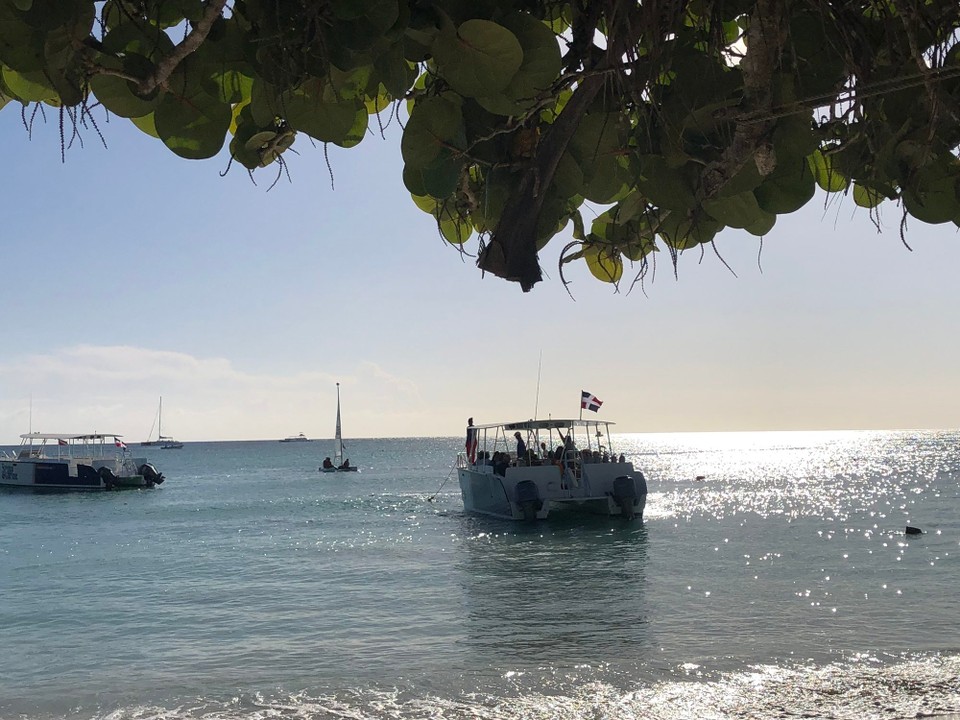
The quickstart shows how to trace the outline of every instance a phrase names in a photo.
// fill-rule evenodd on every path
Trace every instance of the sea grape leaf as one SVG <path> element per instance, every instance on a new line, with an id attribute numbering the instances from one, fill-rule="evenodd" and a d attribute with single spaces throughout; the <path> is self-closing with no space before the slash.
<path id="1" fill-rule="evenodd" d="M 13 95 L 24 103 L 52 100 L 58 97 L 57 92 L 42 71 L 20 72 L 4 66 L 2 72 L 3 81 Z"/>
<path id="2" fill-rule="evenodd" d="M 544 23 L 526 13 L 515 12 L 504 19 L 503 25 L 516 36 L 523 50 L 522 63 L 508 84 L 497 94 L 477 98 L 478 103 L 490 112 L 507 116 L 519 115 L 532 107 L 538 97 L 553 84 L 560 72 L 562 63 L 560 51 L 556 36 Z"/>
<path id="3" fill-rule="evenodd" d="M 100 74 L 90 78 L 90 87 L 97 99 L 111 112 L 119 117 L 132 118 L 140 117 L 153 113 L 162 98 L 158 92 L 151 97 L 146 98 L 137 93 L 131 82 L 124 78 L 108 74 Z M 151 63 L 145 57 L 131 52 L 122 61 L 115 58 L 109 58 L 103 62 L 103 66 L 124 71 L 125 74 L 131 74 L 131 68 L 140 68 Z"/>
<path id="4" fill-rule="evenodd" d="M 435 96 L 418 101 L 414 107 L 401 139 L 401 153 L 406 165 L 412 167 L 421 167 L 428 164 L 443 154 L 455 149 L 464 149 L 466 145 L 462 113 L 459 105 L 441 96 Z"/>
<path id="5" fill-rule="evenodd" d="M 823 154 L 820 150 L 816 150 L 813 154 L 808 157 L 808 162 L 817 184 L 824 190 L 830 192 L 838 192 L 847 188 L 848 184 L 848 179 L 836 169 L 830 157 Z"/>
<path id="6" fill-rule="evenodd" d="M 432 50 L 438 71 L 450 84 L 453 89 L 466 97 L 481 97 L 493 95 L 505 89 L 523 62 L 523 50 L 516 36 L 504 26 L 488 20 L 472 19 L 462 23 L 457 29 L 450 26 L 443 28 L 433 43 Z"/>
<path id="7" fill-rule="evenodd" d="M 154 115 L 152 112 L 139 117 L 130 118 L 131 122 L 139 129 L 146 134 L 158 139 L 160 139 L 160 136 L 156 128 Z"/>
<path id="8" fill-rule="evenodd" d="M 641 160 L 641 169 L 642 177 L 637 187 L 652 204 L 662 208 L 681 211 L 689 209 L 694 203 L 694 182 L 689 166 L 674 168 L 669 167 L 663 158 L 655 155 L 646 155 Z"/>
<path id="9" fill-rule="evenodd" d="M 765 213 L 760 209 L 753 191 L 747 191 L 736 195 L 704 201 L 703 206 L 705 211 L 716 220 L 724 225 L 736 228 L 744 229 L 762 220 L 769 213 Z"/>
<path id="10" fill-rule="evenodd" d="M 612 250 L 611 246 L 603 244 L 589 244 L 583 251 L 583 256 L 592 275 L 599 280 L 610 283 L 618 283 L 623 275 L 623 264 L 619 253 Z"/>
<path id="11" fill-rule="evenodd" d="M 166 146 L 179 156 L 189 159 L 205 159 L 215 156 L 222 147 L 232 118 L 230 106 L 205 93 L 196 93 L 189 97 L 182 97 L 166 92 L 154 112 L 154 120 L 158 134 Z"/>
<path id="12" fill-rule="evenodd" d="M 864 208 L 872 208 L 877 206 L 885 199 L 881 193 L 874 189 L 855 182 L 852 193 L 855 204 Z"/>
<path id="13" fill-rule="evenodd" d="M 365 107 L 360 99 L 338 100 L 331 94 L 326 93 L 328 86 L 325 81 L 317 79 L 301 85 L 297 90 L 284 93 L 281 102 L 283 116 L 293 129 L 302 131 L 322 142 L 329 142 L 346 147 L 358 144 L 358 130 L 361 126 L 365 130 L 368 117 Z"/>
<path id="14" fill-rule="evenodd" d="M 816 183 L 806 159 L 800 159 L 786 164 L 778 164 L 777 170 L 763 181 L 753 192 L 761 209 L 774 214 L 786 214 L 794 212 L 805 205 L 816 193 Z"/>
<path id="15" fill-rule="evenodd" d="M 910 214 L 923 222 L 931 224 L 940 224 L 953 221 L 960 213 L 960 178 L 955 174 L 942 174 L 939 167 L 933 166 L 928 174 L 921 174 L 916 183 L 903 188 L 903 205 Z"/>
<path id="16" fill-rule="evenodd" d="M 749 233 L 758 237 L 764 237 L 772 230 L 776 223 L 777 216 L 759 209 L 759 218 L 744 228 Z"/>

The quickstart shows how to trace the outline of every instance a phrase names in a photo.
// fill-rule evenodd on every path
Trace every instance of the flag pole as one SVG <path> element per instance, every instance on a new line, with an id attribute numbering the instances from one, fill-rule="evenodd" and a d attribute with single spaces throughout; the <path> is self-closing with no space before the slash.
<path id="1" fill-rule="evenodd" d="M 583 400 L 583 392 L 582 390 L 581 399 L 581 406 L 580 408 L 579 419 L 582 420 Z"/>

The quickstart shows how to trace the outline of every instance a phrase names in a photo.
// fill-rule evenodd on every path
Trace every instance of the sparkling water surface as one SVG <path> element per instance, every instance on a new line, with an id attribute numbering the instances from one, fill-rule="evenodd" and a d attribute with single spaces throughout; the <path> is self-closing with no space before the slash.
<path id="1" fill-rule="evenodd" d="M 463 514 L 453 463 L 461 438 L 354 440 L 347 447 L 360 473 L 321 474 L 316 470 L 332 443 L 189 443 L 181 450 L 142 448 L 169 480 L 154 490 L 91 494 L 0 492 L 0 719 L 361 718 L 908 718 L 960 712 L 960 633 L 955 595 L 960 582 L 960 431 L 887 432 L 624 434 L 615 443 L 646 476 L 650 492 L 643 522 L 604 517 L 576 523 L 566 519 L 519 525 Z M 923 535 L 905 535 L 906 525 L 920 527 Z"/>

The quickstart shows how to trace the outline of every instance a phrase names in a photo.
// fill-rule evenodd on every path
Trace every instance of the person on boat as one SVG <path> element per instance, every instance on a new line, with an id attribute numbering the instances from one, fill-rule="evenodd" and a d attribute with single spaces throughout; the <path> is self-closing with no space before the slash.
<path id="1" fill-rule="evenodd" d="M 472 417 L 468 418 L 467 425 L 465 447 L 467 456 L 470 464 L 475 464 L 477 447 L 477 432 L 474 426 Z"/>
<path id="2" fill-rule="evenodd" d="M 516 431 L 514 434 L 517 444 L 516 453 L 518 464 L 524 463 L 527 459 L 526 444 L 520 432 Z"/>
<path id="3" fill-rule="evenodd" d="M 326 457 L 324 460 L 322 465 L 323 469 L 334 469 L 334 466 L 330 458 L 331 457 Z"/>
<path id="4" fill-rule="evenodd" d="M 509 453 L 496 451 L 494 452 L 492 460 L 493 472 L 501 476 L 505 476 L 506 469 L 509 465 Z"/>
<path id="5" fill-rule="evenodd" d="M 344 462 L 339 466 L 340 468 L 341 469 L 349 469 L 350 467 L 350 463 L 348 458 L 344 460 Z"/>

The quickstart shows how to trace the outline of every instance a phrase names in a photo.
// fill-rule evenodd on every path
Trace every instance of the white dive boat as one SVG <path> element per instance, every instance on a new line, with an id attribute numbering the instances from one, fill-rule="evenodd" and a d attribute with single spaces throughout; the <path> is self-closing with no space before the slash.
<path id="1" fill-rule="evenodd" d="M 299 435 L 293 436 L 289 436 L 278 441 L 283 443 L 302 442 L 312 442 L 313 440 L 307 437 L 302 433 L 297 434 Z"/>
<path id="2" fill-rule="evenodd" d="M 506 519 L 523 520 L 543 519 L 559 511 L 641 518 L 646 504 L 647 488 L 644 476 L 621 456 L 614 456 L 610 441 L 610 422 L 579 419 L 550 419 L 471 426 L 475 443 L 470 453 L 462 452 L 458 455 L 457 469 L 465 511 Z M 517 433 L 528 449 L 520 459 L 516 455 Z"/>
<path id="3" fill-rule="evenodd" d="M 330 457 L 325 458 L 322 464 L 319 468 L 320 472 L 355 472 L 358 470 L 357 466 L 351 466 L 348 459 L 344 459 L 344 446 L 342 440 L 340 406 L 339 383 L 337 383 L 337 409 L 334 445 L 334 457 L 332 461 Z"/>
<path id="4" fill-rule="evenodd" d="M 71 434 L 28 433 L 21 435 L 20 447 L 10 455 L 0 456 L 0 486 L 49 490 L 107 490 L 127 488 L 149 488 L 162 483 L 165 477 L 144 457 L 132 457 L 118 435 L 109 433 Z"/>
<path id="5" fill-rule="evenodd" d="M 140 446 L 158 446 L 162 449 L 179 449 L 183 448 L 183 443 L 170 436 L 162 436 L 162 397 L 161 395 L 159 403 L 158 412 L 155 421 L 155 426 L 158 432 L 157 440 L 151 440 L 140 442 Z M 153 426 L 150 432 L 150 437 L 152 437 L 153 431 Z"/>

